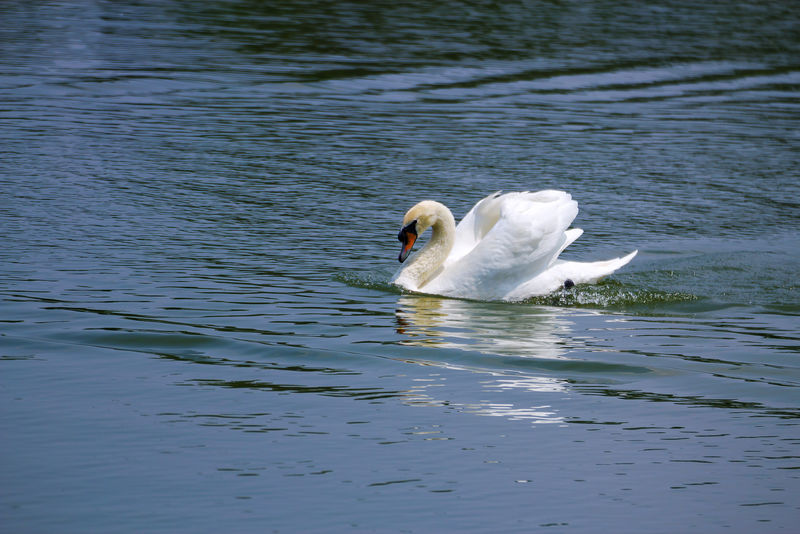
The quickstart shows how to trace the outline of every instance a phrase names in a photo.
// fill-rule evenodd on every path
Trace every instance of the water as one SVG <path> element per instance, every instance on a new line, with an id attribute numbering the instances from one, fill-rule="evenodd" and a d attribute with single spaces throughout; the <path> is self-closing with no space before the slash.
<path id="1" fill-rule="evenodd" d="M 796 529 L 799 507 L 800 263 L 800 60 L 799 13 L 788 3 L 708 3 L 408 4 L 374 7 L 359 4 L 295 2 L 284 5 L 209 1 L 188 3 L 6 2 L 0 9 L 0 314 L 0 530 L 7 532 L 294 532 L 301 531 L 412 532 L 784 532 Z M 397 232 L 404 210 L 423 197 L 443 201 L 459 216 L 493 190 L 568 190 L 581 206 L 576 224 L 586 232 L 563 256 L 590 261 L 640 249 L 634 262 L 605 282 L 515 304 L 466 301 L 400 293 L 387 283 L 397 265 Z"/>

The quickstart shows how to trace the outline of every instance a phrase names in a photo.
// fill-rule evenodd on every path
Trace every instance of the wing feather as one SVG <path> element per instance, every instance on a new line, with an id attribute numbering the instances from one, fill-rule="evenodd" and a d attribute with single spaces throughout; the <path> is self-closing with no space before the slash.
<path id="1" fill-rule="evenodd" d="M 420 290 L 445 295 L 467 295 L 480 299 L 501 298 L 520 285 L 521 281 L 527 281 L 543 271 L 555 261 L 559 254 L 577 235 L 564 233 L 578 213 L 577 203 L 565 192 L 547 190 L 534 193 L 510 193 L 500 196 L 492 195 L 479 202 L 460 223 L 456 234 L 464 223 L 463 238 L 455 240 L 462 248 L 445 263 L 443 271 Z"/>

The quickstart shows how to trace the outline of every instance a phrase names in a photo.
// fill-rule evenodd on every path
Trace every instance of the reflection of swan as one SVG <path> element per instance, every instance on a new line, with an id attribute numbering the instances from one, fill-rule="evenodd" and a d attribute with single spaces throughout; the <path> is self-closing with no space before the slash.
<path id="1" fill-rule="evenodd" d="M 404 343 L 442 348 L 455 348 L 489 354 L 527 358 L 564 359 L 571 323 L 561 316 L 564 312 L 553 308 L 512 306 L 490 303 L 411 295 L 399 298 L 397 312 L 398 332 L 409 337 Z"/>
<path id="2" fill-rule="evenodd" d="M 562 423 L 563 419 L 541 394 L 564 393 L 569 390 L 567 381 L 553 376 L 541 375 L 536 371 L 538 364 L 526 358 L 549 360 L 565 358 L 569 343 L 571 322 L 563 317 L 564 310 L 452 299 L 415 295 L 400 296 L 396 315 L 399 332 L 407 338 L 401 343 L 425 347 L 450 348 L 466 351 L 454 358 L 441 357 L 436 361 L 416 360 L 415 363 L 483 374 L 487 378 L 480 381 L 483 388 L 480 401 L 471 400 L 460 404 L 449 396 L 446 401 L 438 400 L 433 395 L 442 395 L 440 388 L 447 383 L 445 379 L 434 374 L 429 381 L 416 381 L 408 404 L 423 406 L 446 406 L 476 415 L 504 417 L 513 420 L 527 420 L 533 423 Z M 501 356 L 520 358 L 519 363 L 530 362 L 534 366 L 517 365 Z M 532 393 L 536 396 L 508 395 L 509 390 Z M 500 402 L 490 400 L 500 392 Z"/>
<path id="3" fill-rule="evenodd" d="M 583 233 L 580 229 L 567 229 L 578 213 L 577 203 L 566 192 L 548 190 L 535 193 L 496 193 L 483 199 L 472 208 L 457 226 L 449 209 L 440 203 L 428 200 L 418 203 L 406 213 L 398 239 L 404 244 L 398 260 L 405 261 L 417 237 L 431 226 L 432 238 L 394 277 L 392 282 L 408 290 L 447 296 L 488 300 L 520 300 L 531 296 L 547 294 L 565 285 L 596 282 L 629 262 L 636 253 L 606 261 L 588 263 L 558 260 L 559 254 Z"/>

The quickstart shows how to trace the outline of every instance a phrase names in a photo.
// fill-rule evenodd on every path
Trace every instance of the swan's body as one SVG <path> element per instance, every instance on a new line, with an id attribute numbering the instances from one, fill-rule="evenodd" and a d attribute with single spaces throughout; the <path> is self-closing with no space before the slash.
<path id="1" fill-rule="evenodd" d="M 420 202 L 406 213 L 399 239 L 404 243 L 399 260 L 406 260 L 417 236 L 432 227 L 432 238 L 393 276 L 392 283 L 411 291 L 455 297 L 485 300 L 520 300 L 533 296 L 547 294 L 572 283 L 594 283 L 625 265 L 636 255 L 637 251 L 612 260 L 587 263 L 559 260 L 558 255 L 584 232 L 579 229 L 567 229 L 578 213 L 577 203 L 566 192 L 547 190 L 534 193 L 527 192 L 490 195 L 477 203 L 457 225 L 449 209 L 442 204 L 428 200 Z"/>

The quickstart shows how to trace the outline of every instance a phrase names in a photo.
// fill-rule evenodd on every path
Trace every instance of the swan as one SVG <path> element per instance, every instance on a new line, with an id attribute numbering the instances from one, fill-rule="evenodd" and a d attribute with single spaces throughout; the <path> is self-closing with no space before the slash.
<path id="1" fill-rule="evenodd" d="M 402 264 L 408 258 L 415 242 L 428 228 L 432 228 L 432 235 L 427 244 L 396 272 L 390 282 L 404 289 L 415 292 L 468 299 L 518 301 L 534 296 L 545 295 L 561 288 L 583 283 L 594 283 L 630 262 L 639 250 L 607 261 L 587 262 L 558 260 L 560 253 L 584 233 L 580 228 L 567 229 L 579 212 L 577 202 L 566 192 L 554 190 L 533 192 L 494 193 L 479 201 L 457 225 L 451 211 L 443 204 L 430 200 L 419 202 L 405 214 L 398 237 L 402 245 L 398 259 Z"/>

